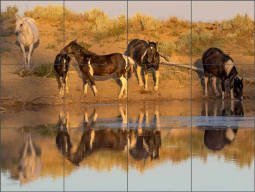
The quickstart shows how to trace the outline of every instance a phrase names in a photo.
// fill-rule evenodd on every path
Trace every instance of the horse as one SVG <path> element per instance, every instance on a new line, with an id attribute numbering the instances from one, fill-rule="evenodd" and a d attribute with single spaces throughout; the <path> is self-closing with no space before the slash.
<path id="1" fill-rule="evenodd" d="M 218 96 L 220 95 L 217 90 L 216 83 L 216 77 L 221 78 L 222 82 L 221 81 L 222 91 L 222 99 L 224 99 L 225 91 L 225 82 L 227 79 L 230 86 L 231 99 L 233 100 L 234 98 L 234 92 L 235 94 L 237 99 L 242 100 L 243 100 L 243 78 L 238 77 L 238 73 L 233 60 L 229 55 L 223 53 L 220 49 L 216 48 L 210 48 L 206 51 L 205 51 L 202 57 L 203 66 L 204 70 L 205 82 L 205 95 L 207 98 L 208 94 L 208 89 L 207 85 L 211 73 L 213 76 L 213 86 L 215 94 Z"/>
<path id="2" fill-rule="evenodd" d="M 154 78 L 154 91 L 158 91 L 159 77 L 159 66 L 160 58 L 159 54 L 157 50 L 157 45 L 158 43 L 154 41 L 148 41 L 148 43 L 144 40 L 137 39 L 133 39 L 128 45 L 125 55 L 129 56 L 130 57 L 134 60 L 136 64 L 136 68 L 139 86 L 143 86 L 142 82 L 141 71 L 141 67 L 143 68 L 144 72 L 144 81 L 145 79 L 144 86 L 144 90 L 148 90 L 147 82 L 148 80 L 148 70 L 150 69 L 154 69 L 154 74 L 153 72 Z"/>
<path id="3" fill-rule="evenodd" d="M 65 54 L 64 55 L 58 54 L 55 59 L 54 64 L 54 68 L 56 72 L 57 76 L 57 79 L 59 91 L 59 96 L 63 98 L 64 96 L 64 92 L 66 89 L 66 93 L 68 93 L 68 86 L 67 82 L 68 76 L 68 71 L 70 60 L 71 60 L 69 56 Z"/>
<path id="4" fill-rule="evenodd" d="M 97 95 L 97 91 L 94 76 L 107 76 L 111 75 L 115 73 L 118 77 L 122 84 L 121 90 L 120 90 L 118 98 L 123 98 L 127 96 L 127 72 L 131 73 L 133 66 L 135 62 L 130 58 L 124 55 L 119 53 L 115 53 L 107 55 L 98 55 L 94 53 L 87 50 L 83 47 L 78 44 L 76 40 L 72 41 L 65 47 L 61 50 L 61 54 L 73 54 L 75 58 L 79 65 L 81 71 L 83 75 L 83 87 L 84 89 L 83 98 L 85 98 L 87 94 L 88 79 L 92 86 L 93 92 L 96 99 Z"/>
<path id="5" fill-rule="evenodd" d="M 20 16 L 16 15 L 15 32 L 16 35 L 22 51 L 25 62 L 24 68 L 29 70 L 29 66 L 31 58 L 32 53 L 34 48 L 34 44 L 38 42 L 39 40 L 39 32 L 38 28 L 35 23 L 35 20 L 29 17 L 25 17 L 21 18 Z M 27 56 L 26 54 L 25 47 L 29 47 L 29 52 Z"/>

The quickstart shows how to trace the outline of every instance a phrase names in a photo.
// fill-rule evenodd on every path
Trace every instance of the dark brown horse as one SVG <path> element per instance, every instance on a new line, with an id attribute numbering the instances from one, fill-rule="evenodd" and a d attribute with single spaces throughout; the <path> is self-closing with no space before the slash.
<path id="1" fill-rule="evenodd" d="M 124 55 L 119 53 L 115 53 L 107 55 L 97 55 L 87 50 L 83 47 L 78 44 L 76 39 L 61 50 L 61 54 L 73 54 L 75 58 L 79 65 L 81 71 L 83 75 L 83 80 L 84 92 L 83 97 L 87 96 L 87 90 L 88 80 L 91 83 L 95 98 L 97 95 L 97 91 L 94 76 L 108 76 L 113 74 L 117 75 L 122 84 L 122 86 L 119 94 L 119 98 L 126 97 L 127 93 L 127 72 L 131 72 L 134 63 L 133 59 L 130 58 Z"/>
<path id="2" fill-rule="evenodd" d="M 215 94 L 218 96 L 220 95 L 217 90 L 216 83 L 216 77 L 221 78 L 222 82 L 221 81 L 222 91 L 222 99 L 224 99 L 225 91 L 225 81 L 229 82 L 230 87 L 231 99 L 234 99 L 234 92 L 236 97 L 236 98 L 240 100 L 243 100 L 243 78 L 238 77 L 238 73 L 233 60 L 230 56 L 222 52 L 220 49 L 216 48 L 209 48 L 208 50 L 204 52 L 202 59 L 204 69 L 205 83 L 205 96 L 208 96 L 208 89 L 207 85 L 210 78 L 210 74 L 214 75 L 213 76 L 213 85 Z"/>
<path id="3" fill-rule="evenodd" d="M 139 85 L 142 86 L 141 67 L 143 68 L 144 72 L 144 78 L 145 82 L 144 87 L 145 90 L 148 90 L 147 82 L 148 80 L 148 70 L 150 69 L 154 69 L 154 81 L 155 79 L 154 86 L 154 91 L 158 91 L 159 77 L 159 67 L 160 57 L 158 52 L 157 51 L 157 42 L 152 41 L 148 41 L 148 44 L 145 40 L 137 39 L 133 39 L 128 45 L 127 50 L 124 54 L 132 58 L 136 63 L 136 68 Z"/>

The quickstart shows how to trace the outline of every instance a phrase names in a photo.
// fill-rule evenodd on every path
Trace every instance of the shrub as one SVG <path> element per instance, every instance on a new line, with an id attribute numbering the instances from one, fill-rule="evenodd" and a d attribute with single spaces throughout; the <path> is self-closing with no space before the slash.
<path id="1" fill-rule="evenodd" d="M 176 48 L 176 44 L 174 43 L 168 43 L 160 42 L 158 47 L 160 52 L 164 52 L 163 53 L 171 56 L 173 52 L 174 52 Z"/>
<path id="2" fill-rule="evenodd" d="M 153 17 L 148 15 L 144 15 L 140 12 L 138 12 L 131 18 L 129 18 L 129 26 L 131 29 L 135 29 L 136 28 L 140 30 L 140 31 L 144 31 L 147 30 L 152 31 L 160 29 L 162 27 L 162 23 L 161 20 L 153 18 Z"/>
<path id="3" fill-rule="evenodd" d="M 54 66 L 50 64 L 46 64 L 48 65 L 41 65 L 35 69 L 34 74 L 39 77 L 55 78 L 56 77 L 56 73 L 54 69 Z"/>
<path id="4" fill-rule="evenodd" d="M 33 17 L 31 18 L 37 19 L 46 20 L 50 22 L 63 21 L 63 6 L 59 5 L 54 5 L 50 4 L 50 5 L 45 7 L 38 5 L 33 9 L 35 10 L 25 11 L 24 15 L 28 17 Z"/>
<path id="5" fill-rule="evenodd" d="M 6 11 L 1 11 L 1 23 L 7 19 L 12 18 L 14 18 L 16 13 L 18 12 L 18 8 L 15 4 L 14 6 L 7 6 Z"/>

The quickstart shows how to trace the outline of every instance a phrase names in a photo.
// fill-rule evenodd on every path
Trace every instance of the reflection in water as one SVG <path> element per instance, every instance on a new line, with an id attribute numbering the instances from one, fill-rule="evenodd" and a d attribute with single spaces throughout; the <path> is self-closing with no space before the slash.
<path id="1" fill-rule="evenodd" d="M 140 179 L 150 177 L 150 170 L 165 170 L 182 167 L 186 162 L 190 167 L 191 149 L 192 143 L 192 158 L 199 158 L 206 162 L 214 155 L 224 158 L 224 165 L 230 165 L 237 170 L 233 173 L 236 178 L 241 170 L 248 168 L 251 172 L 254 158 L 254 129 L 242 129 L 242 126 L 251 120 L 244 118 L 255 113 L 253 108 L 249 109 L 249 105 L 245 108 L 241 102 L 233 102 L 229 101 L 211 102 L 204 101 L 197 106 L 194 117 L 197 129 L 173 129 L 166 129 L 167 123 L 176 118 L 168 113 L 171 108 L 166 104 L 142 104 L 130 106 L 129 119 L 126 106 L 122 105 L 110 107 L 100 106 L 88 106 L 80 108 L 72 108 L 58 109 L 58 119 L 53 115 L 54 120 L 49 125 L 44 124 L 33 127 L 22 127 L 22 129 L 2 129 L 1 140 L 1 170 L 3 179 L 19 180 L 20 184 L 42 182 L 39 178 L 47 178 L 66 177 L 66 181 L 75 174 L 77 170 L 102 174 L 106 171 L 113 177 L 117 174 L 129 172 L 129 174 L 139 173 L 135 178 Z M 170 178 L 177 173 L 168 172 Z M 190 119 L 190 117 L 180 115 L 179 117 Z M 179 105 L 173 105 L 177 112 Z M 239 120 L 233 123 L 233 117 Z M 65 161 L 65 173 L 62 172 Z"/>
<path id="2" fill-rule="evenodd" d="M 21 159 L 19 163 L 19 175 L 20 183 L 21 185 L 32 181 L 37 180 L 41 173 L 42 168 L 42 164 L 40 156 L 40 154 L 36 153 L 36 149 L 38 151 L 33 143 L 30 132 L 26 136 L 25 140 L 25 144 L 24 149 L 22 154 Z"/>
<path id="3" fill-rule="evenodd" d="M 204 131 L 204 141 L 205 145 L 208 149 L 215 150 L 220 150 L 224 148 L 226 144 L 227 145 L 231 144 L 235 139 L 238 130 L 238 126 L 236 123 L 236 125 L 229 127 L 226 128 L 224 127 L 216 129 L 208 129 Z M 236 116 L 240 117 L 244 116 L 244 114 L 243 105 L 241 101 L 238 101 L 235 105 L 234 101 L 231 100 L 231 106 L 226 107 L 224 102 L 222 102 L 222 108 L 220 112 L 218 113 L 217 107 L 216 109 L 214 106 L 214 113 L 210 113 L 208 114 L 212 114 L 216 117 L 216 113 L 215 111 L 217 111 L 217 115 L 224 116 L 222 117 L 232 116 Z M 206 101 L 206 116 L 208 113 L 208 103 Z"/>

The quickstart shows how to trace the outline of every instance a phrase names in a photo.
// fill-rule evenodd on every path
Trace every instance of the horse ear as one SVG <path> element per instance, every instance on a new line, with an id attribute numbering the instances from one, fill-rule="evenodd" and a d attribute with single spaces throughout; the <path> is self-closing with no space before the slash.
<path id="1" fill-rule="evenodd" d="M 77 41 L 77 39 L 76 39 L 72 42 L 76 43 Z"/>
<path id="2" fill-rule="evenodd" d="M 241 78 L 241 81 L 243 81 L 243 78 Z"/>
<path id="3" fill-rule="evenodd" d="M 16 13 L 15 18 L 17 20 L 21 18 L 18 14 L 17 15 Z"/>
<path id="4" fill-rule="evenodd" d="M 150 40 L 148 40 L 148 43 L 150 43 Z"/>

